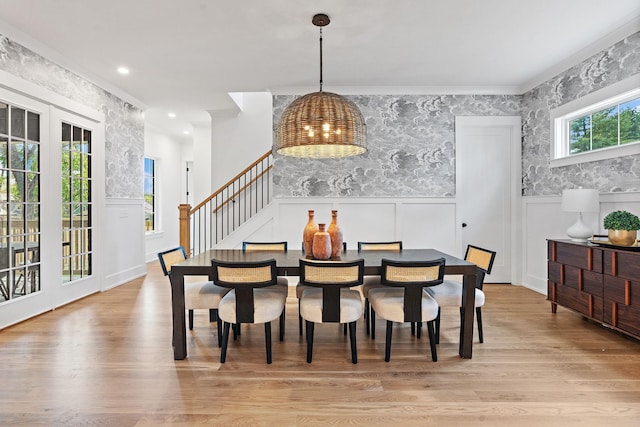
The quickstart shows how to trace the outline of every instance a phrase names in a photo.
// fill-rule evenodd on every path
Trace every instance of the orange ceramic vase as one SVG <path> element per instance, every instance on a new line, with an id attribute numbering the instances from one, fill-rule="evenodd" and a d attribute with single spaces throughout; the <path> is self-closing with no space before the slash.
<path id="1" fill-rule="evenodd" d="M 331 246 L 331 238 L 329 234 L 325 229 L 325 224 L 319 224 L 319 230 L 314 234 L 313 241 L 313 245 L 312 254 L 315 259 L 324 260 L 331 258 L 332 247 Z"/>
<path id="2" fill-rule="evenodd" d="M 331 254 L 332 257 L 337 257 L 341 255 L 343 247 L 343 234 L 340 228 L 337 224 L 337 210 L 332 210 L 332 219 L 330 224 L 327 230 L 330 236 L 332 249 Z"/>
<path id="3" fill-rule="evenodd" d="M 312 251 L 314 235 L 319 229 L 317 224 L 314 221 L 314 210 L 308 210 L 308 222 L 304 229 L 303 234 L 303 249 L 305 254 L 311 257 L 313 253 Z"/>

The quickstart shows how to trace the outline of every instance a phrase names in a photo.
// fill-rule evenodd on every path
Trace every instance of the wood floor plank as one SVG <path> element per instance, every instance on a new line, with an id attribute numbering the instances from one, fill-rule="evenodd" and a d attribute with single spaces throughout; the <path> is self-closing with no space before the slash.
<path id="1" fill-rule="evenodd" d="M 376 340 L 367 337 L 361 320 L 357 332 L 359 364 L 351 364 L 348 338 L 337 325 L 317 325 L 313 363 L 306 364 L 306 345 L 297 328 L 297 302 L 293 292 L 287 302 L 287 329 L 284 343 L 277 340 L 277 323 L 273 328 L 273 365 L 265 364 L 264 329 L 261 325 L 244 325 L 238 341 L 230 340 L 226 364 L 220 364 L 215 323 L 209 323 L 207 312 L 196 312 L 194 331 L 187 331 L 188 359 L 174 362 L 171 344 L 171 311 L 169 283 L 154 262 L 146 277 L 81 300 L 0 331 L 0 426 L 306 426 L 575 426 L 640 426 L 640 344 L 561 308 L 553 315 L 545 297 L 519 286 L 486 285 L 487 302 L 483 310 L 485 343 L 475 342 L 471 361 L 458 357 L 458 309 L 445 308 L 442 313 L 442 333 L 437 362 L 431 362 L 426 329 L 421 340 L 412 335 L 408 325 L 395 325 L 390 363 L 383 362 L 385 321 L 378 319 Z"/>

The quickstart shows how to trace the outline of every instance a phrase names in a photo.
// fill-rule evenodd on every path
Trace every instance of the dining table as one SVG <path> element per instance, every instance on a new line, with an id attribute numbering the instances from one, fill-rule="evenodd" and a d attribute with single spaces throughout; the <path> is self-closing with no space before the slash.
<path id="1" fill-rule="evenodd" d="M 236 262 L 246 262 L 275 259 L 278 276 L 299 276 L 299 260 L 306 257 L 301 250 L 290 250 L 285 252 L 273 251 L 249 251 L 245 252 L 240 249 L 209 249 L 172 266 L 170 275 L 172 303 L 174 360 L 184 360 L 187 356 L 184 286 L 185 276 L 211 276 L 212 270 L 211 259 Z M 380 275 L 382 270 L 382 259 L 406 261 L 421 261 L 445 258 L 445 275 L 462 275 L 462 306 L 464 315 L 461 317 L 459 351 L 460 357 L 468 359 L 472 358 L 475 292 L 477 269 L 476 265 L 465 260 L 434 249 L 404 249 L 400 251 L 364 251 L 348 250 L 333 260 L 347 260 L 364 259 L 364 275 Z"/>

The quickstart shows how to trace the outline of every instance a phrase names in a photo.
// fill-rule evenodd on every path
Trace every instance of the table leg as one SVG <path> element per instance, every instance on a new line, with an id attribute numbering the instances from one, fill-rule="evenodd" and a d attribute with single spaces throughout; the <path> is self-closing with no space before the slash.
<path id="1" fill-rule="evenodd" d="M 471 272 L 463 275 L 462 312 L 460 330 L 459 353 L 462 358 L 472 359 L 473 332 L 474 326 L 475 303 L 476 273 L 475 269 Z"/>
<path id="2" fill-rule="evenodd" d="M 173 329 L 174 360 L 181 360 L 185 359 L 187 355 L 186 336 L 185 310 L 184 287 L 184 276 L 180 274 L 171 274 L 170 279 L 172 290 L 172 307 Z"/>

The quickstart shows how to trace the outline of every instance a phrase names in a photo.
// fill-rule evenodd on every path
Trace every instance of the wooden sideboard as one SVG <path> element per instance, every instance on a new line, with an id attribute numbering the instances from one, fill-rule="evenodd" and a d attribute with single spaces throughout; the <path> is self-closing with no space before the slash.
<path id="1" fill-rule="evenodd" d="M 618 331 L 640 340 L 640 252 L 599 246 L 588 243 L 581 243 L 568 240 L 548 240 L 548 298 L 551 303 L 552 312 L 555 313 L 558 305 L 568 308 Z"/>

